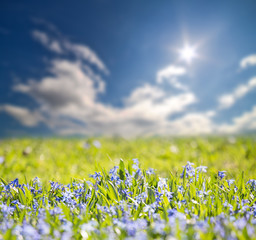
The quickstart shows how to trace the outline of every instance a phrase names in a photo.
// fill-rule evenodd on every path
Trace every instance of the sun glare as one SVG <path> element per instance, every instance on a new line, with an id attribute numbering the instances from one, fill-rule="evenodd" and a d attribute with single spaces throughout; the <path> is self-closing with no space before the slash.
<path id="1" fill-rule="evenodd" d="M 183 46 L 185 47 L 179 51 L 181 60 L 182 60 L 188 63 L 191 63 L 192 60 L 197 57 L 196 48 L 188 45 L 185 45 L 187 46 Z"/>

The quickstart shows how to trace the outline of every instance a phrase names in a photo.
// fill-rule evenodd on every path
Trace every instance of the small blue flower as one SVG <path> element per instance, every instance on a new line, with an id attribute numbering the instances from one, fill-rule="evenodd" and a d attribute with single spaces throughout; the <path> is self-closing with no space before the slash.
<path id="1" fill-rule="evenodd" d="M 182 194 L 184 191 L 183 185 L 182 187 L 181 185 L 177 187 L 179 188 L 176 190 Z"/>
<path id="2" fill-rule="evenodd" d="M 229 186 L 229 187 L 236 181 L 233 179 L 229 179 L 231 180 L 226 180 Z"/>
<path id="3" fill-rule="evenodd" d="M 114 173 L 114 175 L 117 174 L 117 171 L 119 167 L 118 166 L 114 166 L 114 168 L 110 169 L 109 174 L 113 175 Z"/>
<path id="4" fill-rule="evenodd" d="M 95 174 L 89 176 L 92 178 L 98 180 L 100 180 L 101 176 L 102 178 L 101 172 L 95 172 Z"/>
<path id="5" fill-rule="evenodd" d="M 149 168 L 146 172 L 146 174 L 150 175 L 154 174 L 154 170 L 155 171 L 153 168 Z"/>
<path id="6" fill-rule="evenodd" d="M 209 167 L 204 166 L 200 166 L 195 169 L 198 170 L 200 172 L 207 172 L 207 168 Z"/>
<path id="7" fill-rule="evenodd" d="M 135 159 L 132 159 L 134 163 L 134 164 L 139 165 L 139 160 L 137 158 L 133 158 Z"/>
<path id="8" fill-rule="evenodd" d="M 195 176 L 195 170 L 193 166 L 191 165 L 195 165 L 194 164 L 188 161 L 187 163 L 188 164 L 183 167 L 183 171 L 181 175 L 181 178 L 185 177 L 184 176 L 185 171 L 186 173 L 186 178 Z"/>
<path id="9" fill-rule="evenodd" d="M 19 187 L 20 185 L 19 186 L 19 181 L 17 177 L 15 180 L 14 178 L 14 180 L 10 182 L 10 185 L 13 187 Z"/>
<path id="10" fill-rule="evenodd" d="M 226 173 L 225 175 L 226 171 L 218 171 L 218 177 L 222 180 L 226 175 Z"/>

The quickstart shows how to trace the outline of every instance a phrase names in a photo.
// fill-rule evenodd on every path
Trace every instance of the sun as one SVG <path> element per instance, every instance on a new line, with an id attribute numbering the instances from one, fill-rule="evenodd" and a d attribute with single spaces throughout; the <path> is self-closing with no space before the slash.
<path id="1" fill-rule="evenodd" d="M 196 47 L 192 46 L 191 46 L 187 44 L 183 48 L 179 50 L 180 58 L 182 60 L 188 63 L 191 63 L 193 59 L 195 59 L 197 56 Z"/>

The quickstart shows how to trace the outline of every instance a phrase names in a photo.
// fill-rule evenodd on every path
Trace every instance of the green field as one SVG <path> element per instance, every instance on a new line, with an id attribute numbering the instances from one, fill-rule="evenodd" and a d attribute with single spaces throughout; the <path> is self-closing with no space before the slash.
<path id="1" fill-rule="evenodd" d="M 69 182 L 71 178 L 77 178 L 82 179 L 87 178 L 89 174 L 102 167 L 106 169 L 109 169 L 118 164 L 121 158 L 126 162 L 130 161 L 134 158 L 138 158 L 143 168 L 154 168 L 161 176 L 168 176 L 169 172 L 175 173 L 189 161 L 199 165 L 203 165 L 208 166 L 208 171 L 226 170 L 230 178 L 236 177 L 244 170 L 246 178 L 251 178 L 256 177 L 256 141 L 254 137 L 222 138 L 159 138 L 152 138 L 128 140 L 117 138 L 75 139 L 18 139 L 2 140 L 0 143 L 0 156 L 3 156 L 5 160 L 1 165 L 0 176 L 7 180 L 12 180 L 17 177 L 19 179 L 39 177 L 42 181 L 56 180 L 65 183 Z M 101 146 L 94 147 L 93 141 L 99 141 Z"/>
<path id="2" fill-rule="evenodd" d="M 164 239 L 171 240 L 217 239 L 238 240 L 256 239 L 256 141 L 254 137 L 190 138 L 155 138 L 127 140 L 119 138 L 71 139 L 25 139 L 3 140 L 0 145 L 0 181 L 0 239 L 17 240 L 30 240 L 53 239 L 65 240 L 74 239 L 114 239 L 129 240 L 133 239 L 142 240 Z"/>

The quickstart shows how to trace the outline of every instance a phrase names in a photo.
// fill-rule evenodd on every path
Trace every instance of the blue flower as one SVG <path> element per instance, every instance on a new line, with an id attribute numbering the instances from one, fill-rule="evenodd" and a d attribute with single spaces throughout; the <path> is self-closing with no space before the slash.
<path id="1" fill-rule="evenodd" d="M 114 175 L 118 174 L 117 173 L 117 171 L 119 167 L 118 166 L 114 166 L 114 168 L 110 169 L 109 174 Z"/>
<path id="2" fill-rule="evenodd" d="M 155 171 L 153 168 L 149 168 L 146 172 L 146 174 L 150 175 L 154 174 L 154 170 Z"/>
<path id="3" fill-rule="evenodd" d="M 182 185 L 178 186 L 178 187 L 177 191 L 181 193 L 181 195 L 184 191 L 184 189 Z"/>
<path id="4" fill-rule="evenodd" d="M 15 180 L 14 178 L 14 180 L 10 182 L 10 185 L 13 187 L 20 187 L 21 185 L 20 186 L 19 181 L 17 177 Z"/>
<path id="5" fill-rule="evenodd" d="M 186 172 L 186 178 L 195 176 L 195 170 L 193 166 L 191 165 L 195 165 L 194 164 L 188 161 L 187 163 L 188 164 L 183 167 L 183 171 L 181 175 L 181 178 L 185 177 L 184 176 L 184 172 Z"/>
<path id="6" fill-rule="evenodd" d="M 135 159 L 132 159 L 134 163 L 134 164 L 138 165 L 139 164 L 139 160 L 137 158 L 133 158 Z"/>
<path id="7" fill-rule="evenodd" d="M 229 179 L 231 180 L 226 180 L 229 186 L 229 187 L 236 181 L 233 179 Z"/>
<path id="8" fill-rule="evenodd" d="M 98 180 L 100 180 L 101 176 L 102 178 L 101 172 L 95 172 L 95 174 L 89 176 L 92 178 Z"/>
<path id="9" fill-rule="evenodd" d="M 249 186 L 255 190 L 256 190 L 256 180 L 254 179 L 250 179 L 247 183 L 247 185 L 251 185 Z"/>
<path id="10" fill-rule="evenodd" d="M 207 172 L 207 168 L 209 167 L 204 166 L 200 166 L 195 169 L 198 170 L 200 172 Z"/>
<path id="11" fill-rule="evenodd" d="M 222 180 L 226 175 L 226 173 L 225 175 L 226 171 L 218 171 L 218 177 Z"/>

